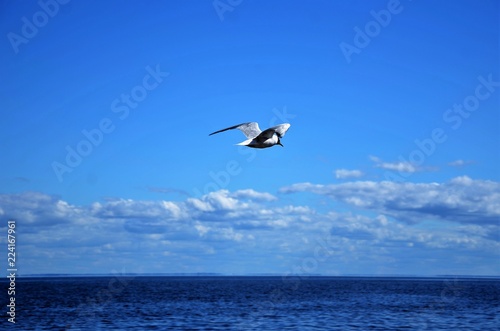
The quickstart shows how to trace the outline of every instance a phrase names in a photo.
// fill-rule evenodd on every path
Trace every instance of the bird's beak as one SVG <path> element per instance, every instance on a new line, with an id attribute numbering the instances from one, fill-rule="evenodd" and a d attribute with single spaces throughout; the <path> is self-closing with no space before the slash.
<path id="1" fill-rule="evenodd" d="M 282 146 L 283 147 L 284 147 L 281 142 L 278 142 L 278 145 Z"/>

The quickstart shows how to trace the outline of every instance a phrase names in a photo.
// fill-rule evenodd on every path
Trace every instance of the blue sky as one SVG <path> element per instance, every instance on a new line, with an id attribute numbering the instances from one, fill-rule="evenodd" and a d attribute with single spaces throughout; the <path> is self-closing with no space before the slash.
<path id="1" fill-rule="evenodd" d="M 500 275 L 500 133 L 499 2 L 372 1 L 239 1 L 89 2 L 42 0 L 38 2 L 3 2 L 1 13 L 0 73 L 2 78 L 0 137 L 0 218 L 17 220 L 19 273 L 108 273 L 117 270 L 146 273 L 167 272 L 275 273 L 368 274 L 455 274 Z M 258 150 L 233 145 L 245 139 L 237 130 L 208 137 L 208 133 L 246 121 L 258 121 L 262 128 L 285 122 L 292 123 L 280 147 Z"/>

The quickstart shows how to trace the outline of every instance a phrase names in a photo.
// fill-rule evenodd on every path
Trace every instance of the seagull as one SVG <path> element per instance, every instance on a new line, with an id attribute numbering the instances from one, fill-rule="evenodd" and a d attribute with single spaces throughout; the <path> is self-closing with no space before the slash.
<path id="1" fill-rule="evenodd" d="M 288 123 L 281 124 L 267 129 L 262 132 L 259 127 L 257 122 L 248 122 L 233 126 L 214 132 L 208 135 L 214 135 L 214 134 L 234 129 L 238 129 L 243 132 L 248 139 L 236 145 L 241 145 L 253 148 L 266 148 L 271 147 L 275 145 L 279 145 L 283 147 L 280 140 L 285 134 L 291 125 Z"/>

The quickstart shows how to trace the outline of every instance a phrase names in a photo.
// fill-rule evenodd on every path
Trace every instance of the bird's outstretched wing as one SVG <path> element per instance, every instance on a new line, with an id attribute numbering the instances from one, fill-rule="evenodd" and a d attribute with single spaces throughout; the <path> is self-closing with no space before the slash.
<path id="1" fill-rule="evenodd" d="M 264 131 L 271 130 L 272 130 L 277 133 L 280 138 L 282 138 L 291 125 L 288 123 L 284 123 L 270 128 Z"/>
<path id="2" fill-rule="evenodd" d="M 230 127 L 220 130 L 214 132 L 208 135 L 211 135 L 229 130 L 234 129 L 238 129 L 242 131 L 248 139 L 252 139 L 258 136 L 261 132 L 260 127 L 259 129 L 258 123 L 254 122 L 247 122 Z"/>

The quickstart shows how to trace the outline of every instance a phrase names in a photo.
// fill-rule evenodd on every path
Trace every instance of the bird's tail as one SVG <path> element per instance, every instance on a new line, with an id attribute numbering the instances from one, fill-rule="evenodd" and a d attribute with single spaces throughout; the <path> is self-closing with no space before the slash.
<path id="1" fill-rule="evenodd" d="M 245 146 L 249 144 L 250 144 L 253 139 L 248 139 L 240 143 L 239 143 L 235 145 L 240 145 Z"/>

